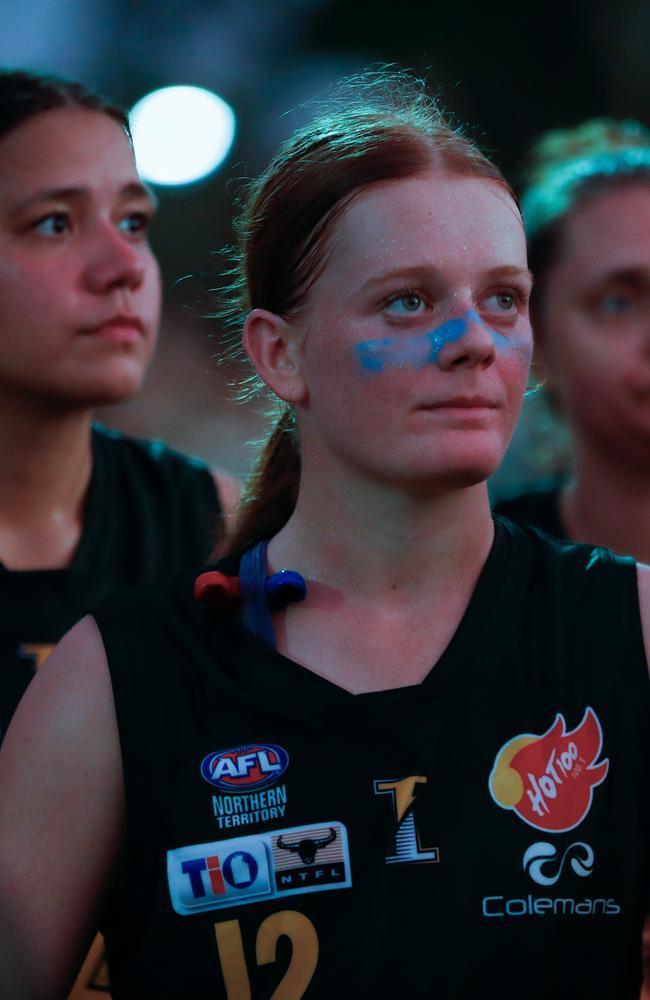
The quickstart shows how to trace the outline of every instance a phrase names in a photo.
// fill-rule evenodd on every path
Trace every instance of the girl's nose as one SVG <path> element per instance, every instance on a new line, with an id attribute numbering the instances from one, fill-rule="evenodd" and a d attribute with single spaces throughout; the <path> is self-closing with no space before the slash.
<path id="1" fill-rule="evenodd" d="M 84 273 L 86 284 L 91 291 L 99 294 L 121 287 L 134 291 L 142 284 L 145 274 L 145 263 L 141 245 L 134 245 L 112 226 L 105 226 L 96 234 L 95 245 L 88 256 Z"/>
<path id="2" fill-rule="evenodd" d="M 489 367 L 494 361 L 496 354 L 495 342 L 493 333 L 474 311 L 468 311 L 465 315 L 466 326 L 461 336 L 448 340 L 441 346 L 437 356 L 437 365 L 444 370 L 449 370 L 460 367 Z"/>

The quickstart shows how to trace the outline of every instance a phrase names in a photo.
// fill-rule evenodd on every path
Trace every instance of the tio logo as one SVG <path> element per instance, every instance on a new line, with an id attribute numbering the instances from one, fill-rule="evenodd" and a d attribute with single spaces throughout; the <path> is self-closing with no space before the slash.
<path id="1" fill-rule="evenodd" d="M 168 879 L 173 902 L 177 912 L 189 913 L 224 905 L 246 902 L 270 893 L 271 887 L 269 858 L 263 842 L 254 838 L 242 838 L 237 841 L 224 842 L 205 845 L 208 849 L 203 851 L 198 847 L 183 848 L 168 852 Z"/>
<path id="2" fill-rule="evenodd" d="M 223 865 L 223 875 L 219 857 L 215 855 L 210 857 L 189 859 L 181 862 L 181 871 L 189 876 L 191 889 L 195 899 L 206 896 L 206 888 L 203 878 L 203 872 L 207 871 L 213 895 L 225 894 L 226 890 L 224 882 L 224 877 L 230 887 L 237 889 L 247 889 L 256 881 L 259 867 L 254 857 L 247 852 L 236 852 L 227 856 Z"/>

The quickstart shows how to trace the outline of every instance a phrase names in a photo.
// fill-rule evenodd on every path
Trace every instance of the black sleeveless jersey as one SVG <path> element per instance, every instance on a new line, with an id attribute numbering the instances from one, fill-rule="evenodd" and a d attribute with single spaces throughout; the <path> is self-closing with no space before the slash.
<path id="1" fill-rule="evenodd" d="M 154 596 L 108 600 L 97 612 L 111 671 L 124 765 L 127 807 L 125 843 L 104 917 L 114 999 L 150 996 L 239 1000 L 365 998 L 456 1000 L 637 1000 L 641 981 L 641 928 L 648 905 L 649 851 L 650 686 L 643 646 L 634 563 L 601 550 L 557 544 L 533 530 L 498 521 L 495 542 L 463 620 L 444 654 L 421 685 L 353 696 L 286 658 L 244 629 L 234 614 L 199 605 L 191 596 L 192 580 L 182 580 Z"/>
<path id="2" fill-rule="evenodd" d="M 85 508 L 82 536 L 70 566 L 62 570 L 10 571 L 0 564 L 0 739 L 28 682 L 53 645 L 92 605 L 119 588 L 149 582 L 201 565 L 209 557 L 220 530 L 220 505 L 212 476 L 206 464 L 185 457 L 158 442 L 135 440 L 104 428 L 92 428 L 93 471 Z"/>

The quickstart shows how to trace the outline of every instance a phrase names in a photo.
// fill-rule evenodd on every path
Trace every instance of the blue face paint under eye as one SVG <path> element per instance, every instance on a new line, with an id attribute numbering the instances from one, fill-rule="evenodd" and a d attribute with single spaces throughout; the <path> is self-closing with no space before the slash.
<path id="1" fill-rule="evenodd" d="M 355 353 L 362 368 L 369 372 L 381 372 L 388 366 L 401 368 L 410 367 L 418 369 L 437 362 L 438 355 L 445 344 L 459 340 L 466 332 L 471 322 L 477 324 L 489 332 L 497 349 L 515 346 L 512 339 L 499 333 L 486 325 L 475 310 L 467 310 L 463 317 L 453 318 L 447 321 L 432 331 L 407 337 L 386 338 L 363 341 L 355 346 Z"/>
<path id="2" fill-rule="evenodd" d="M 433 331 L 408 337 L 388 338 L 364 341 L 354 346 L 357 357 L 362 367 L 369 371 L 381 371 L 387 366 L 420 368 L 435 362 L 440 350 L 446 342 L 460 339 L 466 331 L 467 323 L 465 319 L 457 318 L 449 320 Z"/>
<path id="3" fill-rule="evenodd" d="M 480 326 L 490 334 L 497 350 L 501 349 L 505 350 L 514 348 L 518 348 L 522 345 L 520 338 L 511 337 L 500 333 L 485 323 L 478 313 L 474 310 L 468 310 L 465 314 L 468 320 Z"/>

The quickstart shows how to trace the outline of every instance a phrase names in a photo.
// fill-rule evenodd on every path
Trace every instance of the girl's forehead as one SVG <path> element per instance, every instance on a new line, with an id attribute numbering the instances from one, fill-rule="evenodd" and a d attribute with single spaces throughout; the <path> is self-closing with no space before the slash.
<path id="1" fill-rule="evenodd" d="M 137 171 L 128 137 L 118 122 L 102 112 L 73 108 L 63 108 L 40 113 L 17 127 L 0 140 L 0 196 L 5 201 L 20 201 L 35 192 L 72 187 L 123 185 L 126 181 L 137 180 Z"/>
<path id="2" fill-rule="evenodd" d="M 574 245 L 578 248 L 583 242 L 590 246 L 594 238 L 601 238 L 609 244 L 616 234 L 621 238 L 638 235 L 645 236 L 650 248 L 650 173 L 647 180 L 629 181 L 595 193 L 576 206 L 565 221 L 565 243 L 569 248 Z"/>
<path id="3" fill-rule="evenodd" d="M 108 153 L 117 159 L 132 158 L 132 152 L 128 137 L 119 123 L 104 112 L 80 108 L 55 108 L 33 116 L 13 129 L 0 139 L 0 167 L 5 162 L 16 168 L 46 170 L 50 164 L 57 164 L 64 159 L 74 164 L 81 158 L 91 161 Z"/>
<path id="4" fill-rule="evenodd" d="M 383 258 L 401 257 L 405 263 L 424 264 L 430 259 L 444 260 L 447 255 L 492 258 L 509 257 L 508 264 L 525 264 L 526 252 L 522 221 L 515 202 L 506 189 L 490 179 L 433 171 L 424 175 L 374 184 L 358 192 L 341 214 L 332 230 L 328 265 L 330 269 L 345 272 L 353 262 L 362 268 L 371 267 Z"/>
<path id="5" fill-rule="evenodd" d="M 549 276 L 567 286 L 577 282 L 597 280 L 609 271 L 641 265 L 647 268 L 650 264 L 650 177 L 647 183 L 631 184 L 596 193 L 575 207 L 562 222 L 550 261 Z"/>

